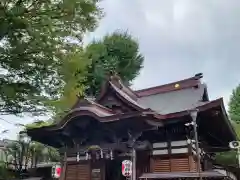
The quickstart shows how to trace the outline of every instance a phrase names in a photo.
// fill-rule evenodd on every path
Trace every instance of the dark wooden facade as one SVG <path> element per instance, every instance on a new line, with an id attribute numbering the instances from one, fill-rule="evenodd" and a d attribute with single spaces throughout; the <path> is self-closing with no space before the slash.
<path id="1" fill-rule="evenodd" d="M 61 180 L 108 180 L 113 179 L 120 180 L 125 178 L 121 175 L 121 162 L 126 159 L 132 159 L 133 149 L 136 151 L 136 177 L 147 179 L 188 178 L 195 178 L 199 177 L 199 172 L 197 172 L 196 149 L 195 144 L 190 140 L 194 138 L 192 128 L 185 125 L 187 123 L 192 121 L 188 111 L 195 107 L 199 110 L 197 119 L 201 156 L 201 165 L 200 170 L 203 177 L 208 178 L 216 178 L 221 179 L 226 176 L 213 170 L 211 160 L 215 152 L 228 150 L 228 143 L 237 138 L 227 118 L 222 99 L 211 101 L 208 98 L 206 85 L 202 84 L 200 80 L 202 75 L 199 74 L 191 78 L 161 86 L 138 91 L 134 91 L 124 85 L 118 76 L 112 76 L 105 84 L 99 96 L 93 100 L 79 98 L 77 102 L 69 113 L 57 124 L 51 126 L 28 130 L 28 134 L 35 140 L 54 147 L 59 148 L 62 156 L 62 163 L 63 171 L 61 176 Z M 166 113 L 162 111 L 165 106 L 169 108 Z"/>

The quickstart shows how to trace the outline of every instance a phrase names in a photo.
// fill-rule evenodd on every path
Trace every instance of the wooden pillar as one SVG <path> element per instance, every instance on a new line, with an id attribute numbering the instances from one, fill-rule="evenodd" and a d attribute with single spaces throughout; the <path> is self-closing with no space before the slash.
<path id="1" fill-rule="evenodd" d="M 65 147 L 65 149 L 63 161 L 61 166 L 62 168 L 62 170 L 59 180 L 65 180 L 67 165 L 67 147 Z"/>
<path id="2" fill-rule="evenodd" d="M 129 133 L 129 139 L 131 143 L 130 144 L 130 145 L 132 149 L 132 174 L 131 178 L 132 180 L 136 180 L 136 159 L 137 161 L 136 157 L 137 159 L 136 155 L 135 144 L 137 140 L 142 134 L 142 132 L 138 133 L 134 133 L 134 134 Z"/>
<path id="3" fill-rule="evenodd" d="M 132 162 L 133 160 L 132 165 L 132 170 L 133 168 L 132 175 L 132 180 L 136 180 L 136 151 L 134 147 L 132 149 Z"/>

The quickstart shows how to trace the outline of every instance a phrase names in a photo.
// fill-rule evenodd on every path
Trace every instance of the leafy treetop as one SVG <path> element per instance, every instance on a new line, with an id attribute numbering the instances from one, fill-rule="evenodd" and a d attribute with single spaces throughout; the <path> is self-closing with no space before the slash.
<path id="1" fill-rule="evenodd" d="M 107 74 L 112 71 L 117 73 L 125 82 L 129 84 L 139 73 L 144 59 L 140 53 L 138 43 L 129 33 L 116 31 L 114 33 L 104 36 L 102 40 L 94 41 L 86 47 L 77 53 L 71 56 L 71 61 L 67 62 L 67 67 L 63 66 L 63 78 L 65 83 L 63 89 L 62 96 L 55 100 L 50 102 L 50 106 L 53 107 L 54 116 L 52 118 L 53 121 L 59 121 L 69 110 L 74 104 L 77 100 L 77 95 L 94 96 L 98 94 L 102 84 L 106 79 Z"/>
<path id="2" fill-rule="evenodd" d="M 229 107 L 229 113 L 231 120 L 237 123 L 240 123 L 240 83 L 232 92 L 232 94 L 230 98 Z"/>
<path id="3" fill-rule="evenodd" d="M 139 45 L 136 39 L 132 37 L 129 33 L 117 31 L 113 33 L 104 36 L 102 40 L 95 40 L 91 43 L 85 48 L 85 57 L 91 60 L 91 64 L 87 68 L 88 73 L 83 84 L 86 87 L 85 94 L 89 96 L 96 96 L 101 88 L 101 86 L 109 72 L 115 72 L 121 77 L 124 82 L 128 84 L 137 77 L 143 65 L 144 58 L 139 51 Z"/>
<path id="4" fill-rule="evenodd" d="M 24 112 L 36 112 L 43 106 L 42 102 L 50 98 L 56 98 L 64 85 L 64 80 L 62 80 L 62 73 L 59 69 L 68 59 L 69 55 L 73 54 L 77 51 L 82 49 L 72 43 L 74 41 L 81 42 L 82 37 L 85 32 L 94 30 L 98 21 L 101 16 L 101 11 L 97 5 L 97 0 L 33 0 L 1 0 L 0 3 L 0 102 L 0 114 L 18 114 Z"/>

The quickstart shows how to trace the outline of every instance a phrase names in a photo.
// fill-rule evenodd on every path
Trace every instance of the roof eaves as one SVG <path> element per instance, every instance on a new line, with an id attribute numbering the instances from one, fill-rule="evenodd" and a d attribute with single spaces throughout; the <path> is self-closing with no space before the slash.
<path id="1" fill-rule="evenodd" d="M 99 116 L 92 112 L 88 112 L 83 110 L 82 111 L 78 111 L 72 112 L 72 113 L 68 115 L 68 117 L 64 119 L 60 122 L 54 125 L 43 127 L 31 129 L 27 130 L 29 136 L 32 133 L 36 133 L 43 130 L 48 131 L 54 131 L 63 129 L 64 127 L 76 117 L 81 116 L 89 116 L 93 117 L 97 120 L 102 123 L 106 123 L 116 121 L 123 119 L 139 116 L 143 116 L 144 114 L 141 112 L 132 112 L 121 114 L 114 114 L 107 116 Z"/>
<path id="2" fill-rule="evenodd" d="M 233 137 L 233 140 L 237 140 L 238 138 L 237 134 L 231 123 L 231 121 L 229 119 L 225 108 L 224 105 L 223 98 L 221 104 L 221 109 L 222 111 L 224 116 L 224 120 L 229 128 Z"/>
<path id="3" fill-rule="evenodd" d="M 201 112 L 214 107 L 221 106 L 222 108 L 222 102 L 223 102 L 222 98 L 218 99 L 212 101 L 206 102 L 201 102 L 203 103 L 199 105 L 195 107 L 195 108 L 199 110 L 199 112 Z M 186 110 L 178 112 L 161 115 L 162 114 L 155 114 L 156 118 L 163 120 L 168 119 L 180 117 L 184 116 L 189 115 L 189 112 L 191 109 L 187 110 Z"/>

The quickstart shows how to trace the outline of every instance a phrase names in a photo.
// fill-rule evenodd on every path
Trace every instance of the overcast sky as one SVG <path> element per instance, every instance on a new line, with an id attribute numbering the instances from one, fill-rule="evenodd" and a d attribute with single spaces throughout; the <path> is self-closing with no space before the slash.
<path id="1" fill-rule="evenodd" d="M 106 14 L 105 18 L 101 21 L 99 27 L 95 32 L 90 34 L 86 41 L 88 41 L 94 38 L 99 38 L 118 29 L 123 30 L 127 30 L 140 42 L 140 50 L 145 58 L 144 67 L 139 76 L 134 83 L 134 89 L 139 89 L 162 84 L 190 77 L 197 73 L 202 72 L 204 75 L 204 82 L 207 82 L 210 98 L 214 99 L 219 97 L 223 97 L 226 104 L 232 91 L 240 82 L 240 1 L 238 0 L 136 0 L 102 0 L 101 5 Z M 0 129 L 10 129 L 10 133 L 0 136 L 0 138 L 7 137 L 14 138 L 18 129 L 9 123 L 0 121 Z M 2 117 L 11 122 L 24 123 L 32 122 L 33 118 Z"/>

